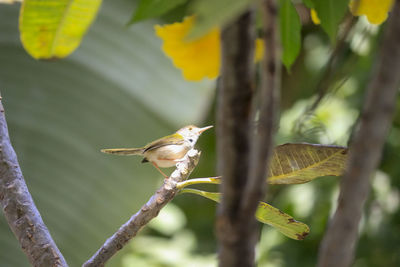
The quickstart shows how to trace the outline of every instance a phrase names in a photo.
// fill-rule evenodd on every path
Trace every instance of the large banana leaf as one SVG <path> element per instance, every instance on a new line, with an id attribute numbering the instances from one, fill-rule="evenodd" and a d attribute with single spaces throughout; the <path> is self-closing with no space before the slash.
<path id="1" fill-rule="evenodd" d="M 140 159 L 132 157 L 115 157 L 100 153 L 101 148 L 119 146 L 139 146 L 161 136 L 168 134 L 187 123 L 199 123 L 208 105 L 212 90 L 210 83 L 188 83 L 183 81 L 179 72 L 161 52 L 160 42 L 154 35 L 151 23 L 142 23 L 130 28 L 124 26 L 131 16 L 133 6 L 130 1 L 105 1 L 96 20 L 76 52 L 66 59 L 55 62 L 42 62 L 33 60 L 23 49 L 19 39 L 18 24 L 19 5 L 2 5 L 0 9 L 0 87 L 12 141 L 17 153 L 26 180 L 35 201 L 51 233 L 70 266 L 79 266 L 98 249 L 101 244 L 145 202 L 161 182 L 162 178 L 149 164 L 140 164 Z M 0 214 L 0 266 L 30 266 L 2 216 Z M 121 266 L 117 256 L 108 266 Z"/>

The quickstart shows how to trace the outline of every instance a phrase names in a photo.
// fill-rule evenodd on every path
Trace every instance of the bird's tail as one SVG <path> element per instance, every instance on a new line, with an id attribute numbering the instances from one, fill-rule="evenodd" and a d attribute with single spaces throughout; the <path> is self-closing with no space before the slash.
<path id="1" fill-rule="evenodd" d="M 101 152 L 109 154 L 124 155 L 142 155 L 144 151 L 144 149 L 142 148 L 117 148 L 115 149 L 101 149 Z"/>

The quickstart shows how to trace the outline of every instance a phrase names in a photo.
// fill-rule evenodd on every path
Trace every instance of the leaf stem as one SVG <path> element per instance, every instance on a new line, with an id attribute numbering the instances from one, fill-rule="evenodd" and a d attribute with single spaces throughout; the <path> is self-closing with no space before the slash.
<path id="1" fill-rule="evenodd" d="M 178 183 L 176 187 L 179 189 L 181 189 L 190 185 L 201 184 L 220 184 L 222 176 L 215 176 L 217 177 L 199 178 L 191 179 L 181 182 Z"/>

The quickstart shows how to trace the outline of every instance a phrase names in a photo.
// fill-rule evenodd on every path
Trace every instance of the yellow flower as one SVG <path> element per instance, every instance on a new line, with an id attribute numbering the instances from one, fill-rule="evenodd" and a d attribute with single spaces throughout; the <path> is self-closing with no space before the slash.
<path id="1" fill-rule="evenodd" d="M 314 24 L 319 25 L 321 23 L 317 13 L 315 9 L 311 9 L 310 11 L 311 19 L 312 20 Z"/>
<path id="2" fill-rule="evenodd" d="M 257 62 L 261 61 L 264 56 L 264 43 L 263 39 L 259 38 L 257 38 L 255 44 L 254 61 Z"/>
<path id="3" fill-rule="evenodd" d="M 186 41 L 185 37 L 192 27 L 194 22 L 194 17 L 192 16 L 184 19 L 183 23 L 175 23 L 163 26 L 157 25 L 155 26 L 156 34 L 164 41 L 162 49 L 163 49 L 164 53 L 170 57 L 176 67 L 182 70 L 182 73 L 185 79 L 192 81 L 198 81 L 205 77 L 212 79 L 217 77 L 219 75 L 220 63 L 220 32 L 218 28 L 215 28 L 205 35 L 193 41 Z"/>
<path id="4" fill-rule="evenodd" d="M 391 9 L 393 5 L 394 0 L 351 0 L 349 5 L 351 13 L 355 16 L 365 15 L 371 24 L 380 24 L 386 20 L 388 16 L 388 13 Z"/>
<path id="5" fill-rule="evenodd" d="M 171 58 L 175 66 L 183 71 L 182 72 L 185 79 L 191 81 L 198 81 L 206 77 L 210 79 L 216 78 L 219 74 L 221 62 L 220 35 L 220 30 L 216 27 L 202 37 L 192 41 L 187 41 L 185 38 L 193 26 L 194 22 L 194 16 L 191 16 L 184 19 L 182 23 L 175 23 L 163 26 L 157 25 L 155 27 L 156 35 L 163 40 L 163 44 L 162 48 L 165 54 Z M 255 55 L 255 61 L 259 61 L 263 56 L 264 51 L 263 42 L 260 38 L 256 40 Z"/>

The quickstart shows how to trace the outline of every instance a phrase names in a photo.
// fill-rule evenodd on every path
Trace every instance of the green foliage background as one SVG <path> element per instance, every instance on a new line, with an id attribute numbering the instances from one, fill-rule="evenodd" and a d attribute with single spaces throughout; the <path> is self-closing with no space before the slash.
<path id="1" fill-rule="evenodd" d="M 28 56 L 20 44 L 18 32 L 18 5 L 0 5 L 0 87 L 12 141 L 16 151 L 26 180 L 36 203 L 55 240 L 71 266 L 79 266 L 95 252 L 103 242 L 145 202 L 162 182 L 162 178 L 150 165 L 140 164 L 140 158 L 107 156 L 98 152 L 103 147 L 138 146 L 169 133 L 188 123 L 203 125 L 214 124 L 215 83 L 211 81 L 196 83 L 185 82 L 160 49 L 161 43 L 154 35 L 152 27 L 154 21 L 125 26 L 132 17 L 134 2 L 126 0 L 104 1 L 99 15 L 76 52 L 66 59 L 55 62 L 35 61 Z M 331 50 L 331 41 L 321 28 L 307 22 L 302 30 L 302 46 L 299 57 L 291 68 L 291 75 L 285 73 L 282 82 L 282 114 L 277 143 L 294 142 L 308 142 L 347 145 L 351 128 L 357 117 L 380 39 L 380 29 L 366 27 L 365 20 L 360 18 L 350 40 L 346 42 L 334 71 L 332 91 L 312 116 L 305 120 L 302 128 L 295 127 L 305 109 L 315 98 L 315 87 L 321 76 Z M 198 196 L 183 195 L 178 197 L 115 258 L 110 262 L 110 266 L 216 266 L 214 227 L 215 204 Z M 338 178 L 326 177 L 304 185 L 270 186 L 267 202 L 309 225 L 312 233 L 303 241 L 290 240 L 268 226 L 263 226 L 257 255 L 260 266 L 315 266 L 319 245 L 329 217 L 334 210 L 338 191 Z M 381 167 L 372 181 L 372 189 L 361 224 L 361 237 L 354 266 L 400 266 L 400 260 L 400 191 L 400 111 L 398 110 L 392 130 L 386 144 Z M 0 216 L 0 266 L 29 266 L 27 261 L 2 216 Z M 200 138 L 198 146 L 203 152 L 200 164 L 191 177 L 215 176 L 215 133 L 211 131 Z M 166 18 L 179 17 L 184 8 L 179 7 Z"/>

